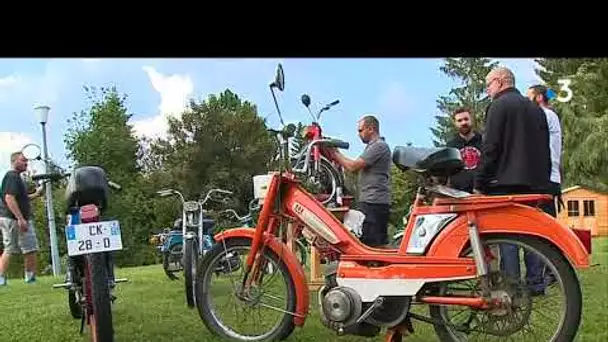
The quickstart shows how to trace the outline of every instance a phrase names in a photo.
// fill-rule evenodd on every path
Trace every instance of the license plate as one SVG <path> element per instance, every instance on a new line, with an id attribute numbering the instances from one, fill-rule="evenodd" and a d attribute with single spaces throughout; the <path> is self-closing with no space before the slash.
<path id="1" fill-rule="evenodd" d="M 104 221 L 73 225 L 66 226 L 65 231 L 67 245 L 68 255 L 73 256 L 119 250 L 123 249 L 121 236 L 120 225 L 116 219 L 112 221 Z"/>

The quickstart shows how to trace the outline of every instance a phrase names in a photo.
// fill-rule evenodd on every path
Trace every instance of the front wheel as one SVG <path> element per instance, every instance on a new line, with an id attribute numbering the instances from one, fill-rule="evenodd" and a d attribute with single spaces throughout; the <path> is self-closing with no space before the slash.
<path id="1" fill-rule="evenodd" d="M 508 298 L 506 305 L 485 310 L 466 310 L 444 306 L 430 306 L 430 313 L 433 318 L 446 323 L 434 326 L 437 335 L 442 342 L 487 341 L 502 341 L 506 340 L 562 342 L 573 341 L 577 333 L 581 318 L 582 297 L 580 285 L 575 271 L 564 256 L 558 249 L 546 242 L 533 237 L 521 236 L 491 236 L 482 239 L 487 259 L 490 291 L 493 298 Z M 474 280 L 440 283 L 436 290 L 440 296 L 459 295 L 480 295 L 479 281 Z M 455 310 L 450 315 L 449 309 Z"/>
<path id="2" fill-rule="evenodd" d="M 189 239 L 185 239 L 183 258 L 184 271 L 185 291 L 187 303 L 187 307 L 194 308 L 196 301 L 195 290 L 194 292 L 195 287 L 197 267 L 198 255 L 198 246 L 196 240 L 193 238 Z"/>
<path id="3" fill-rule="evenodd" d="M 255 341 L 284 340 L 291 334 L 295 327 L 292 314 L 296 307 L 296 295 L 293 280 L 284 262 L 272 251 L 267 247 L 260 251 L 260 256 L 265 263 L 270 263 L 274 272 L 263 272 L 259 284 L 253 284 L 249 289 L 243 290 L 243 282 L 247 255 L 250 250 L 252 240 L 247 238 L 232 238 L 216 244 L 212 248 L 202 260 L 199 266 L 197 286 L 197 302 L 199 314 L 203 322 L 211 333 L 222 338 L 237 341 Z M 235 272 L 223 273 L 216 276 L 215 269 L 225 261 L 226 255 L 238 255 L 241 259 L 240 275 Z"/>
<path id="4" fill-rule="evenodd" d="M 86 277 L 85 282 L 86 286 L 85 293 L 88 298 L 87 300 L 89 309 L 87 313 L 89 317 L 89 327 L 92 341 L 99 342 L 114 342 L 114 333 L 111 308 L 110 292 L 106 259 L 104 253 L 94 253 L 86 256 Z"/>

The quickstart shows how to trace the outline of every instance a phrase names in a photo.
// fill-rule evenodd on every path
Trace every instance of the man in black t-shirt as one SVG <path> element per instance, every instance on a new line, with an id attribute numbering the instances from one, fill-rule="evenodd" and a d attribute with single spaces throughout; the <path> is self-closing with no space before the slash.
<path id="1" fill-rule="evenodd" d="M 0 286 L 6 285 L 6 280 L 5 273 L 8 268 L 10 256 L 20 252 L 24 255 L 25 277 L 25 282 L 30 283 L 35 282 L 36 266 L 36 253 L 38 250 L 38 243 L 35 230 L 33 224 L 33 219 L 30 200 L 41 196 L 42 192 L 41 189 L 34 194 L 28 195 L 27 188 L 20 174 L 27 170 L 28 162 L 21 152 L 16 152 L 11 155 L 12 169 L 7 172 L 2 180 L 2 184 L 0 188 L 0 230 L 2 231 L 3 241 L 5 250 L 0 259 Z"/>
<path id="2" fill-rule="evenodd" d="M 451 140 L 447 144 L 448 147 L 458 148 L 465 165 L 464 169 L 459 173 L 450 178 L 450 186 L 459 190 L 471 193 L 473 190 L 475 173 L 481 159 L 482 135 L 473 129 L 474 124 L 472 114 L 470 110 L 466 108 L 458 108 L 452 115 L 455 125 L 458 130 L 458 134 Z"/>

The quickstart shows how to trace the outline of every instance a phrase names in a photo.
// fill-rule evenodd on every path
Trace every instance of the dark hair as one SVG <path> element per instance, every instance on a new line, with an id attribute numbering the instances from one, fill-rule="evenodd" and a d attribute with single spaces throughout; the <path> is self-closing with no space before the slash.
<path id="1" fill-rule="evenodd" d="M 371 127 L 373 128 L 375 132 L 379 132 L 379 123 L 378 119 L 374 116 L 370 115 L 366 115 L 361 119 L 364 123 L 365 127 Z"/>
<path id="2" fill-rule="evenodd" d="M 546 86 L 538 84 L 539 85 L 534 85 L 529 87 L 529 89 L 531 89 L 535 95 L 541 95 L 542 97 L 542 102 L 546 104 L 547 102 L 548 104 L 549 100 L 547 93 L 547 89 L 548 90 Z"/>
<path id="3" fill-rule="evenodd" d="M 452 118 L 454 119 L 456 115 L 462 113 L 466 112 L 470 114 L 468 115 L 471 115 L 471 110 L 469 108 L 465 107 L 458 107 L 452 114 Z"/>

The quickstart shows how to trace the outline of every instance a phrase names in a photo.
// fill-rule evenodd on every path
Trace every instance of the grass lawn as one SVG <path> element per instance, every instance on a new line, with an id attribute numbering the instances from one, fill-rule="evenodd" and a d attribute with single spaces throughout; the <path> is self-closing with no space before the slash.
<path id="1" fill-rule="evenodd" d="M 113 309 L 116 334 L 116 341 L 172 341 L 215 341 L 203 325 L 196 311 L 187 309 L 183 292 L 183 281 L 172 282 L 166 278 L 160 265 L 117 270 L 117 277 L 127 277 L 131 282 L 118 284 L 116 294 L 118 298 Z M 67 291 L 62 289 L 52 289 L 52 283 L 59 281 L 50 277 L 40 277 L 36 285 L 26 285 L 19 279 L 11 279 L 8 287 L 0 288 L 0 342 L 19 341 L 45 341 L 52 342 L 87 341 L 86 335 L 81 337 L 78 333 L 80 321 L 71 319 L 67 305 Z M 583 310 L 583 320 L 577 341 L 593 342 L 598 341 L 608 341 L 608 329 L 606 317 L 608 310 L 608 238 L 594 239 L 592 263 L 599 265 L 581 273 L 584 299 Z M 303 329 L 296 329 L 288 341 L 309 341 L 313 342 L 330 341 L 383 341 L 383 335 L 370 339 L 347 336 L 339 337 L 320 323 L 316 305 L 316 293 L 312 293 L 311 300 L 313 311 Z M 416 335 L 405 340 L 414 342 L 433 341 L 437 340 L 429 324 L 414 321 Z"/>

